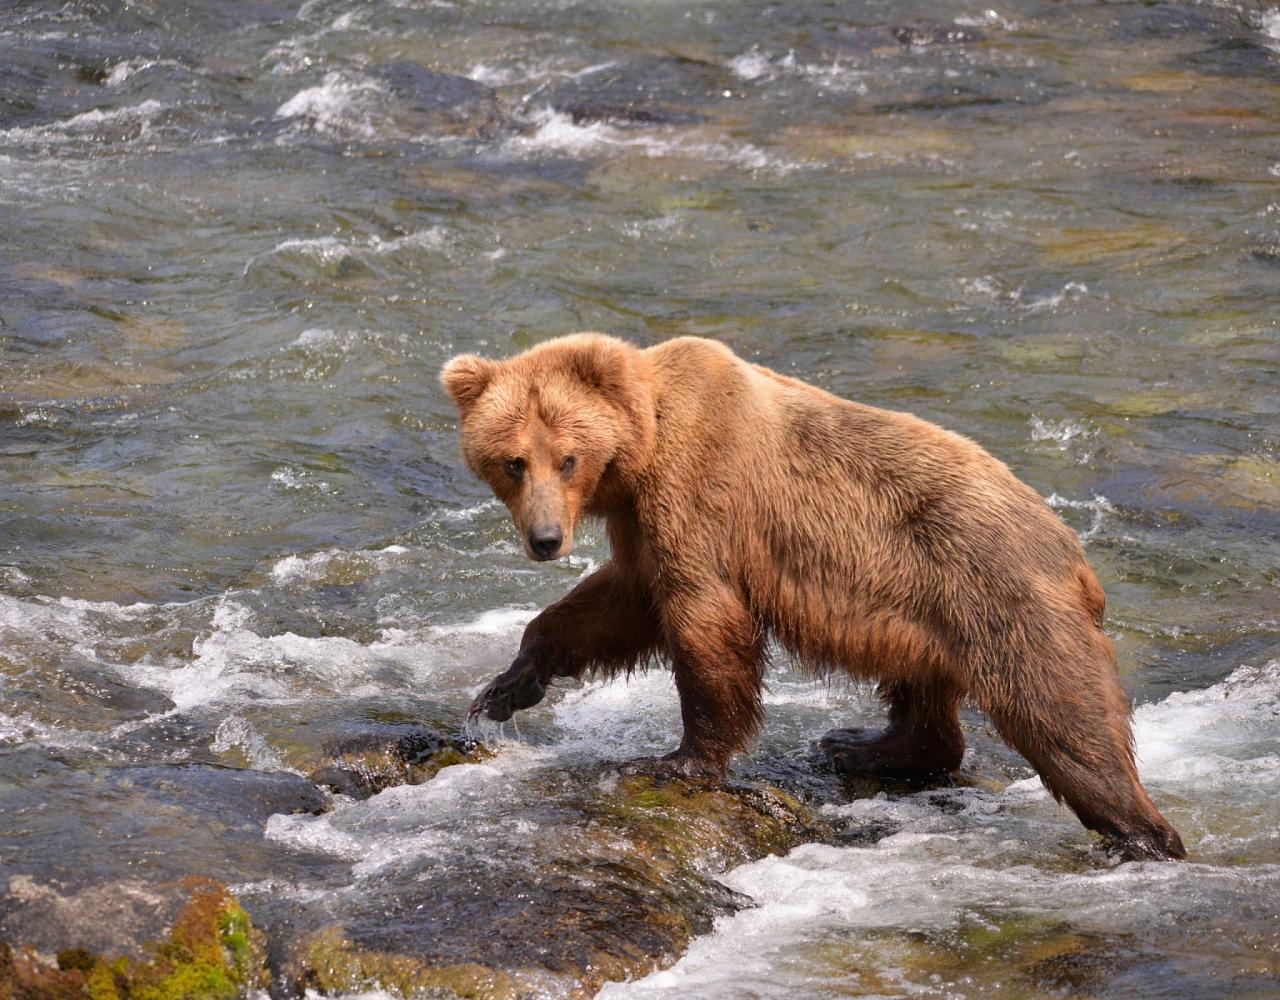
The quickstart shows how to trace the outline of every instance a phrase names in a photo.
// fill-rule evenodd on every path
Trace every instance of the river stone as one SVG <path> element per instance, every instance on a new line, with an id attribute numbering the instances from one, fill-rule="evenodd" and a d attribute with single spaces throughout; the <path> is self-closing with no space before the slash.
<path id="1" fill-rule="evenodd" d="M 244 727 L 243 735 L 236 735 L 236 725 L 220 730 L 216 748 L 224 763 L 240 766 L 247 762 L 246 739 L 259 740 L 268 753 L 291 771 L 307 775 L 305 781 L 356 798 L 366 798 L 388 787 L 426 782 L 445 766 L 488 759 L 491 753 L 478 742 L 463 735 L 446 733 L 447 722 L 433 716 L 428 702 L 394 706 L 378 700 L 314 698 L 285 715 L 271 706 L 244 705 L 230 721 Z"/>
<path id="2" fill-rule="evenodd" d="M 823 837 L 830 831 L 800 802 L 769 786 L 724 786 L 607 775 L 595 780 L 565 782 L 557 774 L 530 780 L 548 782 L 536 795 L 547 803 L 535 843 L 555 843 L 555 852 L 500 850 L 500 845 L 480 845 L 445 867 L 428 857 L 407 859 L 359 894 L 330 895 L 315 904 L 293 903 L 288 912 L 289 933 L 277 935 L 279 988 L 336 994 L 375 985 L 398 993 L 498 997 L 592 994 L 606 981 L 640 976 L 675 960 L 693 936 L 710 931 L 716 918 L 750 903 L 715 879 L 725 869 Z"/>
<path id="3" fill-rule="evenodd" d="M 894 25 L 880 25 L 867 27 L 853 26 L 838 27 L 831 40 L 836 48 L 861 52 L 867 52 L 890 47 L 918 48 L 927 46 L 972 43 L 984 40 L 984 35 L 973 28 L 931 21 L 921 21 Z"/>
<path id="4" fill-rule="evenodd" d="M 64 892 L 132 878 L 165 881 L 199 873 L 226 881 L 261 878 L 290 871 L 290 852 L 262 836 L 268 818 L 277 813 L 316 813 L 328 807 L 328 797 L 312 783 L 295 774 L 195 765 L 127 767 L 71 767 L 32 748 L 16 763 L 21 748 L 1 759 L 0 780 L 19 774 L 18 783 L 5 789 L 5 812 L 11 823 L 0 834 L 0 873 L 29 875 L 39 883 L 55 883 Z"/>
<path id="5" fill-rule="evenodd" d="M 268 983 L 261 937 L 233 896 L 221 884 L 195 876 L 164 884 L 122 880 L 64 894 L 58 888 L 21 875 L 9 877 L 6 893 L 0 897 L 0 998 L 91 997 L 95 1000 L 121 1000 L 127 998 L 226 1000 Z"/>
<path id="6" fill-rule="evenodd" d="M 548 87 L 545 96 L 552 108 L 571 117 L 575 123 L 605 123 L 624 126 L 643 126 L 696 124 L 709 120 L 707 109 L 722 100 L 723 91 L 733 86 L 736 80 L 722 65 L 693 62 L 667 54 L 638 59 L 584 76 L 555 83 Z"/>
<path id="7" fill-rule="evenodd" d="M 326 750 L 331 759 L 309 775 L 309 780 L 332 791 L 358 798 L 367 798 L 386 788 L 404 784 L 420 784 L 430 780 L 442 768 L 456 764 L 482 760 L 492 755 L 476 741 L 458 736 L 443 736 L 433 731 L 414 727 L 407 732 L 387 733 L 390 726 L 349 737 Z"/>
<path id="8" fill-rule="evenodd" d="M 709 120 L 707 116 L 686 112 L 643 101 L 610 101 L 584 97 L 570 98 L 557 102 L 556 110 L 568 115 L 576 125 L 601 123 L 625 126 L 657 126 L 695 124 Z"/>
<path id="9" fill-rule="evenodd" d="M 230 826 L 260 826 L 273 814 L 319 813 L 326 808 L 327 802 L 322 792 L 311 782 L 289 772 L 213 767 L 202 764 L 171 767 L 142 767 L 122 769 L 116 775 L 119 786 L 137 791 L 167 806 L 181 808 L 194 816 L 203 816 Z"/>
<path id="10" fill-rule="evenodd" d="M 134 880 L 114 881 L 63 894 L 52 884 L 43 883 L 29 875 L 11 875 L 0 899 L 0 938 L 51 957 L 66 949 L 77 948 L 100 954 L 124 955 L 137 960 L 142 957 L 144 943 L 167 937 L 179 912 L 190 900 L 191 886 L 185 881 L 151 884 Z"/>
<path id="11" fill-rule="evenodd" d="M 369 72 L 390 91 L 402 111 L 421 122 L 430 132 L 469 137 L 491 136 L 503 120 L 494 89 L 466 77 L 432 71 L 412 62 L 402 61 L 374 67 Z"/>

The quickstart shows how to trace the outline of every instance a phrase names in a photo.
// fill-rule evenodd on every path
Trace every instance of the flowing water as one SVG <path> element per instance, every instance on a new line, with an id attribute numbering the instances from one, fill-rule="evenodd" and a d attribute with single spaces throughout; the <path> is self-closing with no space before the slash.
<path id="1" fill-rule="evenodd" d="M 458 732 L 469 697 L 511 658 L 523 622 L 607 556 L 598 530 L 550 567 L 524 560 L 504 512 L 463 469 L 438 366 L 458 350 L 503 355 L 564 331 L 601 328 L 647 345 L 680 333 L 718 337 L 746 357 L 862 402 L 914 412 L 974 438 L 1011 465 L 1079 532 L 1109 596 L 1108 624 L 1132 695 L 1143 780 L 1188 845 L 1188 865 L 1114 865 L 973 714 L 963 778 L 956 788 L 857 790 L 834 780 L 810 746 L 826 729 L 879 717 L 872 694 L 773 667 L 765 733 L 734 774 L 801 793 L 832 827 L 824 839 L 720 874 L 733 895 L 671 968 L 604 988 L 603 996 L 1280 996 L 1280 9 L 1246 3 L 960 2 L 572 2 L 31 0 L 0 13 L 0 873 L 76 883 L 199 872 L 227 882 L 278 941 L 311 905 L 393 934 L 388 899 L 426 880 L 430 900 L 463 893 L 506 906 L 507 886 L 483 877 L 496 858 L 534 870 L 557 856 L 568 796 L 610 785 L 608 762 L 673 747 L 679 722 L 669 674 L 566 686 L 504 728 L 479 734 L 496 755 L 367 798 L 321 793 L 302 778 L 332 742 L 365 730 Z"/>

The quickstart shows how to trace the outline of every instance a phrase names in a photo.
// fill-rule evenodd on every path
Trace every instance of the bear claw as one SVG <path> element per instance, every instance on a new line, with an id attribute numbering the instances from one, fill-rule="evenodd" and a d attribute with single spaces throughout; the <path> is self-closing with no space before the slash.
<path id="1" fill-rule="evenodd" d="M 468 711 L 468 720 L 483 715 L 497 722 L 504 722 L 510 719 L 514 712 L 537 705 L 545 696 L 545 688 L 539 680 L 535 672 L 525 669 L 515 671 L 509 670 L 490 681 L 473 700 Z"/>

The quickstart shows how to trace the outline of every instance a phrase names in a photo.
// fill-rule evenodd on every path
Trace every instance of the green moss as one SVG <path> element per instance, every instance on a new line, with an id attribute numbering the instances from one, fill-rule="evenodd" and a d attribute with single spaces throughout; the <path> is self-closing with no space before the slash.
<path id="1" fill-rule="evenodd" d="M 239 982 L 251 982 L 257 963 L 257 954 L 254 947 L 253 929 L 247 913 L 233 900 L 219 919 L 219 932 L 223 946 L 227 953 L 232 972 Z"/>
<path id="2" fill-rule="evenodd" d="M 58 953 L 58 969 L 50 970 L 29 954 L 20 953 L 13 962 L 11 977 L 18 985 L 15 996 L 87 996 L 92 1000 L 228 1000 L 266 983 L 265 963 L 258 935 L 245 912 L 223 886 L 207 879 L 189 878 L 178 885 L 190 895 L 175 919 L 169 938 L 146 945 L 146 957 L 137 960 L 99 956 L 78 947 Z"/>
<path id="3" fill-rule="evenodd" d="M 233 998 L 238 994 L 237 985 L 229 979 L 223 970 L 196 961 L 176 963 L 169 972 L 153 982 L 136 982 L 130 987 L 129 994 L 131 1000 L 189 1000 Z"/>
<path id="4" fill-rule="evenodd" d="M 86 978 L 86 988 L 91 1000 L 120 1000 L 119 986 L 125 972 L 124 968 L 117 970 L 116 966 L 121 966 L 126 963 L 120 962 L 112 965 L 99 961 L 88 971 Z"/>

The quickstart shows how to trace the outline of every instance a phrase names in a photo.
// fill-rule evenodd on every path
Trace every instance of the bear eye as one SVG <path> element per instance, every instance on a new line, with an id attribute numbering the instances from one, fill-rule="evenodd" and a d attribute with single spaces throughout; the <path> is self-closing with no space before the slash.
<path id="1" fill-rule="evenodd" d="M 567 475 L 572 473 L 576 466 L 576 456 L 569 455 L 563 461 L 561 467 L 562 474 Z"/>
<path id="2" fill-rule="evenodd" d="M 519 481 L 524 473 L 525 463 L 522 459 L 516 458 L 506 460 L 505 467 L 506 473 L 514 480 Z"/>

